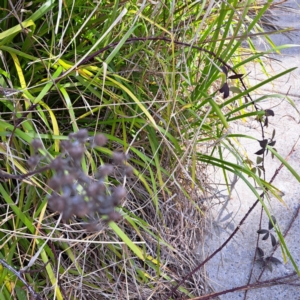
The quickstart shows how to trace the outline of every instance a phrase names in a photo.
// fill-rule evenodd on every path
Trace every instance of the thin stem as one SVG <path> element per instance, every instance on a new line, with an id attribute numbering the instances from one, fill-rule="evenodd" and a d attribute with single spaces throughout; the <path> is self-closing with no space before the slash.
<path id="1" fill-rule="evenodd" d="M 287 275 L 280 277 L 272 278 L 272 279 L 261 282 L 257 282 L 252 284 L 248 284 L 230 289 L 224 291 L 212 293 L 208 295 L 204 295 L 199 297 L 192 298 L 189 300 L 204 300 L 215 299 L 215 297 L 229 293 L 235 292 L 237 291 L 253 289 L 266 287 L 275 285 L 284 284 L 289 284 L 292 282 L 291 281 L 299 280 L 299 278 L 297 275 L 295 271 Z M 297 276 L 296 278 L 292 278 L 292 280 L 290 278 L 294 276 Z"/>
<path id="2" fill-rule="evenodd" d="M 224 248 L 235 235 L 238 231 L 247 218 L 259 202 L 258 198 L 239 223 L 238 225 L 232 233 L 222 245 L 209 256 L 201 263 L 198 266 L 185 276 L 182 279 L 177 285 L 173 287 L 169 293 L 167 294 L 166 299 L 167 299 L 174 294 L 179 287 L 180 286 L 189 278 L 195 274 L 199 269 L 213 257 Z M 280 171 L 283 167 L 283 163 L 280 164 L 280 165 L 275 171 L 270 181 L 269 180 L 270 185 L 275 179 L 278 175 Z M 285 160 L 289 160 L 288 159 L 294 150 L 296 144 L 295 144 L 290 152 Z M 266 191 L 261 194 L 260 197 L 264 197 L 263 196 L 268 190 L 267 188 Z"/>
<path id="3" fill-rule="evenodd" d="M 16 275 L 16 276 L 26 287 L 30 293 L 32 295 L 33 299 L 39 300 L 43 300 L 41 296 L 33 290 L 33 289 L 25 280 L 21 275 L 21 273 L 17 271 L 3 260 L 3 259 L 0 258 L 0 262 L 3 266 Z"/>

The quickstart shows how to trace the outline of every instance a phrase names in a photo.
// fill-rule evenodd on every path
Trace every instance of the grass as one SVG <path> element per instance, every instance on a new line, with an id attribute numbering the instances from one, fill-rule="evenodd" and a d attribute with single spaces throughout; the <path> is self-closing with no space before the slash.
<path id="1" fill-rule="evenodd" d="M 231 131 L 231 123 L 255 117 L 264 122 L 268 116 L 257 106 L 264 97 L 253 100 L 248 97 L 250 93 L 292 70 L 268 78 L 255 86 L 246 87 L 240 76 L 233 79 L 227 76 L 247 73 L 247 62 L 257 62 L 265 71 L 263 56 L 273 51 L 279 51 L 267 36 L 271 50 L 264 52 L 256 51 L 252 38 L 264 32 L 259 21 L 272 2 L 255 6 L 251 1 L 205 2 L 166 1 L 162 2 L 140 1 L 21 1 L 14 5 L 5 0 L 0 12 L 0 50 L 2 54 L 0 63 L 1 107 L 0 129 L 1 169 L 1 258 L 17 270 L 26 270 L 23 276 L 30 287 L 47 299 L 160 299 L 166 296 L 169 289 L 196 265 L 194 250 L 201 234 L 205 213 L 199 199 L 211 195 L 206 166 L 221 168 L 230 193 L 229 173 L 234 174 L 245 181 L 256 197 L 264 204 L 255 187 L 272 190 L 264 180 L 264 174 L 258 175 L 244 153 L 237 146 L 237 135 Z M 106 216 L 89 215 L 81 217 L 74 216 L 66 223 L 61 223 L 60 214 L 47 208 L 49 195 L 53 192 L 48 182 L 57 172 L 48 165 L 63 153 L 62 142 L 79 129 L 86 129 L 90 138 L 101 132 L 107 139 L 106 146 L 86 147 L 80 166 L 84 173 L 93 180 L 99 166 L 111 163 L 111 155 L 119 151 L 127 154 L 124 165 L 132 168 L 133 176 L 127 176 L 117 164 L 113 173 L 104 180 L 108 188 L 123 185 L 128 193 L 117 210 L 123 217 L 117 222 L 100 221 Z M 15 275 L 1 268 L 1 299 L 27 299 L 29 292 Z M 180 286 L 178 290 L 188 298 L 204 293 L 199 287 L 206 284 L 200 276 Z M 38 157 L 38 165 L 33 164 L 35 170 L 45 168 L 28 176 L 23 176 L 32 170 L 29 165 L 30 157 Z M 231 89 L 230 97 L 225 99 L 219 90 L 227 82 Z M 95 232 L 86 232 L 84 224 L 98 222 Z M 233 154 L 236 163 L 224 160 L 224 149 Z M 294 262 L 278 230 L 283 252 Z M 43 143 L 38 151 L 31 145 L 36 138 Z M 294 170 L 285 162 L 286 167 L 298 178 Z M 281 162 L 282 157 L 270 148 Z"/>

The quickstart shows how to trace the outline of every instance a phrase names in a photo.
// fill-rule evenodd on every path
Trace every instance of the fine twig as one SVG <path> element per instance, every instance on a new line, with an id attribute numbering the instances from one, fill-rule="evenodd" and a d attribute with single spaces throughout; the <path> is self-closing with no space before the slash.
<path id="1" fill-rule="evenodd" d="M 300 205 L 299 205 L 297 210 L 289 224 L 288 227 L 283 235 L 284 239 L 286 237 L 293 224 L 297 218 L 300 212 Z M 266 265 L 264 265 L 262 270 L 261 271 L 261 272 L 256 281 L 258 282 L 262 276 L 266 268 Z M 278 242 L 273 249 L 272 254 L 271 252 L 270 257 L 272 257 L 275 252 L 280 244 Z"/>
<path id="2" fill-rule="evenodd" d="M 250 272 L 247 283 L 247 285 L 250 284 L 253 273 L 255 262 L 256 257 L 258 249 L 259 241 L 259 236 L 258 234 L 256 241 L 256 245 L 252 262 L 252 266 Z M 261 229 L 262 220 L 263 214 L 263 207 L 261 207 L 261 210 L 259 224 L 259 229 Z M 246 300 L 248 289 L 247 289 L 244 294 L 244 300 Z M 265 268 L 265 265 L 264 266 Z"/>
<path id="3" fill-rule="evenodd" d="M 254 265 L 255 259 L 257 252 L 258 246 L 259 236 L 258 236 L 254 255 L 253 260 L 252 266 L 247 284 L 249 284 L 251 281 L 251 277 L 252 279 Z M 300 207 L 300 206 L 299 206 L 297 211 L 291 221 L 285 233 L 284 234 L 284 238 L 287 235 L 292 225 L 296 219 L 299 213 Z M 291 155 L 295 150 L 297 144 L 299 140 L 299 137 L 298 139 L 293 146 L 291 150 L 285 159 L 286 161 L 289 160 L 289 159 Z M 265 264 L 257 280 L 258 281 L 259 281 L 265 270 L 266 266 Z M 279 243 L 277 243 L 272 252 L 270 255 L 270 257 L 272 257 L 278 247 Z M 262 208 L 261 213 L 260 220 L 259 229 L 261 228 L 262 214 L 263 210 Z M 248 291 L 247 289 L 244 294 L 244 300 L 246 300 Z"/>
<path id="4" fill-rule="evenodd" d="M 208 295 L 205 295 L 189 299 L 190 300 L 206 300 L 213 299 L 221 295 L 238 291 L 253 289 L 267 287 L 282 284 L 290 284 L 292 281 L 299 280 L 299 278 L 296 272 L 294 270 L 293 272 L 287 275 L 270 279 L 265 281 L 253 283 L 254 284 L 248 284 L 230 289 L 224 291 L 212 293 Z M 290 277 L 296 277 L 294 278 L 290 279 L 292 278 Z"/>
<path id="5" fill-rule="evenodd" d="M 23 278 L 20 272 L 19 272 L 12 267 L 4 261 L 4 260 L 0 258 L 0 263 L 6 268 L 16 275 L 16 276 L 25 286 L 33 298 L 33 299 L 38 300 L 43 300 L 41 296 L 33 290 L 33 289 Z"/>
<path id="6" fill-rule="evenodd" d="M 20 180 L 24 180 L 24 179 L 33 175 L 41 173 L 51 168 L 49 167 L 51 166 L 45 166 L 39 169 L 35 170 L 34 170 L 30 172 L 24 173 L 26 174 L 16 175 L 5 173 L 1 170 L 0 171 L 0 178 L 13 179 Z"/>
<path id="7" fill-rule="evenodd" d="M 206 48 L 193 45 L 189 43 L 182 42 L 172 39 L 167 38 L 163 36 L 161 37 L 155 37 L 152 36 L 148 37 L 140 37 L 130 38 L 125 41 L 124 44 L 128 44 L 136 42 L 145 41 L 143 42 L 150 41 L 163 41 L 168 43 L 191 48 L 208 54 L 215 58 L 218 61 L 236 75 L 238 74 L 233 67 L 232 67 L 226 62 L 212 51 L 206 49 Z M 120 41 L 117 41 L 106 46 L 106 47 L 102 48 L 88 56 L 67 72 L 61 74 L 61 76 L 54 80 L 58 82 L 74 69 L 74 70 L 80 66 L 88 63 L 92 61 L 97 56 L 111 48 L 116 47 Z M 249 93 L 245 94 L 245 98 L 249 98 L 249 99 L 253 104 L 256 110 L 258 110 L 257 106 L 251 97 Z M 247 90 L 246 86 L 242 78 L 238 78 L 242 85 L 246 92 Z"/>
<path id="8" fill-rule="evenodd" d="M 235 235 L 248 217 L 253 210 L 259 202 L 258 198 L 239 223 L 238 225 L 232 233 L 223 244 L 210 255 L 201 263 L 198 266 L 185 276 L 182 279 L 177 285 L 173 287 L 169 293 L 167 294 L 166 299 L 167 299 L 174 294 L 179 287 L 189 278 L 195 274 L 199 269 L 213 257 L 224 248 Z M 275 171 L 269 183 L 270 184 L 273 182 L 278 175 L 280 171 L 283 167 L 283 163 L 280 164 L 280 165 Z M 286 159 L 288 159 L 293 152 L 295 148 L 297 143 L 296 142 L 292 149 L 288 155 Z M 259 196 L 263 198 L 264 194 L 268 191 L 267 187 L 266 190 Z"/>

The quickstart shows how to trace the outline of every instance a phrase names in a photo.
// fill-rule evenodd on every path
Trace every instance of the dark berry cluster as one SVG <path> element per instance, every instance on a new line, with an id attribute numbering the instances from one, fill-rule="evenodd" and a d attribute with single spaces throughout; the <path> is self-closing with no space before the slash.
<path id="1" fill-rule="evenodd" d="M 52 191 L 50 196 L 48 205 L 51 210 L 60 212 L 64 221 L 69 220 L 74 214 L 78 217 L 88 216 L 93 220 L 96 215 L 105 216 L 107 221 L 120 219 L 120 214 L 115 211 L 115 207 L 119 205 L 121 200 L 126 196 L 126 188 L 119 186 L 112 188 L 108 188 L 105 181 L 107 177 L 112 175 L 114 171 L 114 166 L 121 166 L 125 173 L 129 173 L 129 167 L 125 165 L 126 156 L 124 153 L 114 152 L 112 158 L 112 164 L 105 164 L 101 166 L 96 174 L 95 178 L 90 177 L 83 171 L 81 163 L 85 150 L 85 145 L 88 141 L 91 146 L 104 146 L 108 140 L 103 134 L 99 134 L 92 138 L 89 138 L 87 130 L 82 129 L 75 133 L 70 134 L 68 139 L 61 142 L 64 153 L 51 161 L 49 168 L 53 170 L 56 174 L 49 180 L 48 184 Z M 42 146 L 35 140 L 32 146 L 36 149 Z"/>

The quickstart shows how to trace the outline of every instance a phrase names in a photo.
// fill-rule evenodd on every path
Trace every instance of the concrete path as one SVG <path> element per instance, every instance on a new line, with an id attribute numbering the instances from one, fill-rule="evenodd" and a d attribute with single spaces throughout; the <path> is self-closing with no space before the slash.
<path id="1" fill-rule="evenodd" d="M 262 268 L 258 263 L 253 264 L 254 255 L 256 247 L 261 211 L 260 203 L 254 210 L 239 231 L 223 250 L 205 265 L 209 283 L 215 291 L 221 291 L 248 284 L 250 273 L 253 267 L 251 283 L 255 282 Z M 276 131 L 276 149 L 281 156 L 286 157 L 300 136 L 300 116 L 297 111 L 287 100 L 286 94 L 293 102 L 300 111 L 300 68 L 291 73 L 260 89 L 259 93 L 264 95 L 277 93 L 282 95 L 281 99 L 271 98 L 260 105 L 265 109 L 271 109 L 275 112 L 275 116 L 271 117 L 267 131 L 270 138 L 274 127 Z M 247 186 L 240 179 L 235 186 L 235 190 L 230 199 L 226 203 L 226 198 L 219 199 L 211 210 L 211 218 L 208 218 L 206 241 L 204 245 L 199 245 L 198 253 L 206 257 L 218 248 L 228 237 L 256 200 Z M 269 207 L 273 215 L 275 215 L 282 232 L 285 232 L 293 217 L 300 208 L 300 183 L 284 168 L 273 183 L 284 193 L 285 206 L 272 196 Z M 250 299 L 295 300 L 300 298 L 300 288 L 298 280 L 298 286 L 288 285 L 274 286 L 248 291 L 246 299 L 244 290 L 220 296 L 221 300 Z M 289 37 L 293 40 L 283 35 L 276 35 L 271 37 L 276 45 L 300 43 L 300 0 L 286 2 L 293 10 L 286 11 L 280 8 L 272 12 L 279 17 L 278 24 L 285 27 L 293 27 L 299 30 Z M 300 66 L 300 47 L 287 49 L 282 51 L 282 55 L 271 55 L 275 59 L 269 62 L 268 72 L 275 75 L 286 69 Z M 300 213 L 286 237 L 285 241 L 299 268 L 300 268 Z M 273 266 L 273 271 L 264 271 L 261 281 L 289 274 L 293 271 L 293 266 L 289 263 Z M 239 123 L 233 128 L 233 132 L 244 133 L 261 139 L 257 122 L 253 121 L 246 124 Z M 260 149 L 258 142 L 241 139 L 242 144 L 250 154 L 250 160 L 257 161 L 254 153 Z M 300 142 L 289 159 L 289 163 L 300 175 Z M 266 162 L 267 182 L 271 178 L 280 163 L 268 155 Z M 252 84 L 265 78 L 259 66 L 251 66 L 251 73 L 249 77 Z M 259 246 L 267 254 L 272 250 L 270 239 L 263 241 L 260 235 Z M 268 218 L 263 212 L 262 223 L 262 228 L 268 228 Z M 283 261 L 280 246 L 273 256 Z M 221 177 L 216 173 L 215 181 L 219 182 Z M 257 45 L 263 50 L 263 43 Z M 219 186 L 219 190 L 225 189 Z"/>

